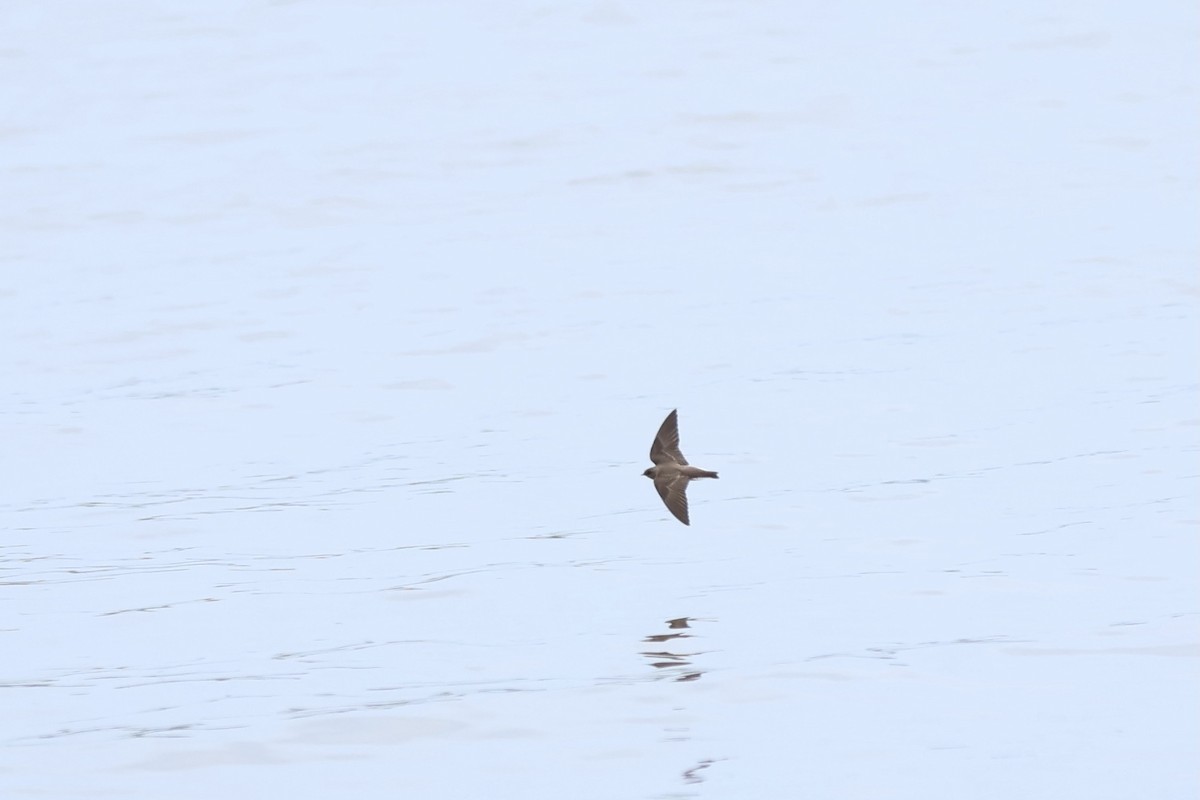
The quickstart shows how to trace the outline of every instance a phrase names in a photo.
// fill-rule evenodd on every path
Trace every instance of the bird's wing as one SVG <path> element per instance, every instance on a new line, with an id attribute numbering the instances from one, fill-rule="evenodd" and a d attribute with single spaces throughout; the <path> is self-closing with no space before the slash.
<path id="1" fill-rule="evenodd" d="M 654 478 L 654 485 L 668 510 L 680 521 L 686 525 L 690 525 L 686 489 L 689 479 L 681 474 L 678 474 L 670 477 L 661 476 Z"/>
<path id="2" fill-rule="evenodd" d="M 677 418 L 677 411 L 673 410 L 665 419 L 656 435 L 650 451 L 650 459 L 654 464 L 675 463 L 684 465 L 688 463 L 679 448 L 679 436 Z"/>

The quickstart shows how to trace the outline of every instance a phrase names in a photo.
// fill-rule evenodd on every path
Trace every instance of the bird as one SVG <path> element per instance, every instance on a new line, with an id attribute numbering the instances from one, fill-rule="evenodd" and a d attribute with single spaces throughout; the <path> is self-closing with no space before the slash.
<path id="1" fill-rule="evenodd" d="M 686 489 L 689 482 L 696 478 L 719 478 L 718 473 L 689 465 L 680 450 L 677 414 L 677 409 L 670 412 L 660 427 L 650 449 L 650 459 L 656 465 L 645 470 L 642 474 L 652 480 L 668 511 L 682 523 L 690 526 Z"/>

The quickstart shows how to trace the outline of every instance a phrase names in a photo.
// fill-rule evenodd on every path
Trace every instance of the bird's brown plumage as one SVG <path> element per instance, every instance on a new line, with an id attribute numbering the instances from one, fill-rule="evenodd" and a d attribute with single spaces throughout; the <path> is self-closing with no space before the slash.
<path id="1" fill-rule="evenodd" d="M 653 479 L 655 487 L 668 510 L 683 524 L 690 525 L 688 502 L 686 492 L 687 485 L 692 479 L 702 477 L 718 478 L 718 473 L 689 465 L 680 450 L 677 411 L 673 409 L 660 426 L 650 450 L 650 458 L 655 465 L 642 474 Z"/>

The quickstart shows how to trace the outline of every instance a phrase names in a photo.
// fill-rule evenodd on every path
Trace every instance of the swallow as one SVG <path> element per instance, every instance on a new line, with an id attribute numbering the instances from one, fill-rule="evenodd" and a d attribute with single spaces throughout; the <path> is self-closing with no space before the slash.
<path id="1" fill-rule="evenodd" d="M 645 470 L 643 475 L 653 480 L 655 487 L 668 510 L 683 524 L 690 525 L 686 489 L 689 482 L 696 478 L 719 478 L 718 473 L 689 465 L 680 450 L 677 417 L 677 410 L 673 410 L 666 418 L 657 433 L 650 450 L 650 458 L 655 466 Z"/>

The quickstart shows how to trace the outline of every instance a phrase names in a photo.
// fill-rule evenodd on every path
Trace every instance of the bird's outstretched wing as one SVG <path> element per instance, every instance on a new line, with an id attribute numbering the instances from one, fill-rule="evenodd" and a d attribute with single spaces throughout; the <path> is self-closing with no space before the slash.
<path id="1" fill-rule="evenodd" d="M 679 436 L 677 418 L 677 410 L 673 410 L 665 419 L 656 435 L 650 451 L 650 459 L 654 464 L 675 463 L 686 465 L 688 463 L 679 448 Z M 660 487 L 660 493 L 664 491 Z"/>
<path id="2" fill-rule="evenodd" d="M 654 479 L 654 485 L 668 510 L 682 523 L 690 526 L 686 488 L 689 482 L 688 478 L 679 473 L 671 477 L 660 476 Z"/>

